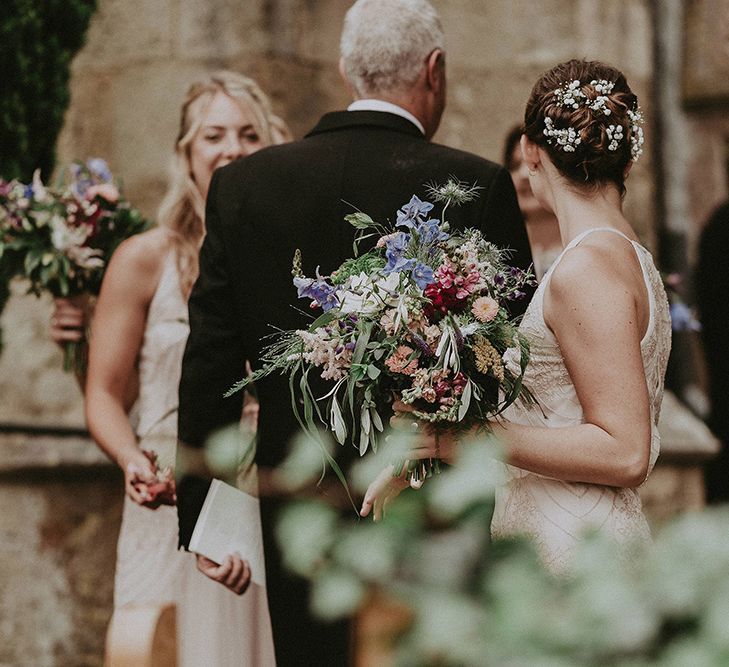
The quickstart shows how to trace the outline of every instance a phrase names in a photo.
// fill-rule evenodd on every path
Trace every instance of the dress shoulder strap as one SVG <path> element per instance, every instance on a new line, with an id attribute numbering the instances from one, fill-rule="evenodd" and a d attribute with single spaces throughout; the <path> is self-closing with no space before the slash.
<path id="1" fill-rule="evenodd" d="M 567 245 L 565 249 L 575 247 L 585 239 L 589 235 L 596 232 L 601 232 L 603 231 L 612 232 L 621 236 L 632 244 L 637 243 L 624 233 L 612 227 L 598 227 L 590 229 L 584 231 L 578 235 Z"/>
<path id="2" fill-rule="evenodd" d="M 617 234 L 628 240 L 635 248 L 636 242 L 620 231 L 611 227 L 598 227 L 583 231 L 574 238 L 566 245 L 562 251 L 553 262 L 549 269 L 544 276 L 541 282 L 544 283 L 548 281 L 554 270 L 568 250 L 572 249 L 578 245 L 589 235 L 595 232 L 604 231 L 609 231 Z"/>

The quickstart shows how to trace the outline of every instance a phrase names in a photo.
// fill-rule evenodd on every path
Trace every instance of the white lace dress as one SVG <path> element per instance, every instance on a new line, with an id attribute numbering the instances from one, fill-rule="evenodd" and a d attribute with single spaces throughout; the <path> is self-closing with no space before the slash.
<path id="1" fill-rule="evenodd" d="M 544 564 L 553 572 L 563 572 L 568 566 L 573 551 L 586 529 L 597 529 L 617 542 L 623 555 L 628 558 L 636 546 L 650 540 L 650 531 L 643 513 L 637 489 L 612 487 L 594 484 L 567 482 L 532 473 L 512 466 L 506 466 L 506 484 L 498 488 L 491 531 L 494 538 L 527 534 L 534 540 Z M 543 278 L 524 316 L 520 329 L 531 342 L 531 357 L 523 382 L 534 394 L 540 406 L 528 406 L 522 401 L 515 402 L 503 415 L 508 421 L 525 425 L 553 428 L 565 427 L 584 423 L 583 411 L 556 339 L 545 323 L 543 313 L 544 294 L 552 274 L 565 252 L 579 244 L 589 232 L 610 231 L 625 236 L 613 228 L 589 229 L 569 243 Z M 657 426 L 663 392 L 664 378 L 671 342 L 671 329 L 668 303 L 661 279 L 648 250 L 631 240 L 641 265 L 649 297 L 650 319 L 640 347 L 650 400 L 652 428 L 649 474 L 659 454 L 660 441 Z M 506 363 L 518 366 L 516 356 L 507 356 Z"/>
<path id="2" fill-rule="evenodd" d="M 271 628 L 265 588 L 252 583 L 243 596 L 238 596 L 198 571 L 193 554 L 177 551 L 178 526 L 176 508 L 164 505 L 155 510 L 144 508 L 125 497 L 121 529 L 118 542 L 114 595 L 114 607 L 173 602 L 177 607 L 179 666 L 184 667 L 267 667 L 275 664 Z M 158 287 L 150 305 L 140 357 L 140 386 L 137 433 L 141 447 L 158 452 L 161 466 L 174 465 L 177 434 L 178 387 L 185 344 L 189 332 L 187 306 L 180 289 L 174 253 L 170 252 L 166 259 Z"/>

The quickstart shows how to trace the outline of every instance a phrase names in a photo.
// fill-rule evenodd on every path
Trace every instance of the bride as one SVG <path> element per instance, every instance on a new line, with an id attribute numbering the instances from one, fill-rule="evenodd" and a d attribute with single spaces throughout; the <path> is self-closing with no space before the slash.
<path id="1" fill-rule="evenodd" d="M 521 146 L 534 195 L 557 217 L 564 248 L 540 284 L 519 328 L 531 341 L 531 358 L 524 380 L 538 404 L 514 403 L 504 414 L 505 420 L 488 424 L 506 448 L 507 480 L 497 492 L 491 530 L 494 537 L 528 535 L 533 539 L 546 566 L 554 572 L 564 571 L 582 534 L 591 527 L 615 541 L 628 559 L 634 547 L 651 539 L 636 488 L 649 476 L 659 452 L 658 420 L 670 342 L 670 322 L 663 284 L 649 252 L 641 245 L 622 211 L 625 178 L 643 149 L 642 120 L 636 99 L 621 72 L 603 63 L 571 60 L 551 69 L 538 79 L 527 102 Z M 407 483 L 386 470 L 370 485 L 360 514 L 381 516 L 384 505 Z M 422 428 L 412 458 L 454 458 L 458 443 L 454 433 L 434 433 Z M 409 407 L 397 402 L 396 409 L 406 411 Z"/>

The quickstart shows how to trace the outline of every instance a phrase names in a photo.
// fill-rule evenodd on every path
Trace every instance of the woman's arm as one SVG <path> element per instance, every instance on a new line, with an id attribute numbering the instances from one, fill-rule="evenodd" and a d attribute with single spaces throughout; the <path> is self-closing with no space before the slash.
<path id="1" fill-rule="evenodd" d="M 140 449 L 128 417 L 130 387 L 136 386 L 136 365 L 144 334 L 148 308 L 160 277 L 164 255 L 167 248 L 166 237 L 160 229 L 124 241 L 114 254 L 108 268 L 97 303 L 90 345 L 86 390 L 86 416 L 89 430 L 97 443 L 124 471 L 127 492 L 137 503 L 145 503 L 146 490 L 138 485 L 139 479 L 151 481 L 152 465 Z"/>
<path id="2" fill-rule="evenodd" d="M 584 414 L 584 424 L 554 429 L 523 426 L 510 423 L 495 426 L 495 434 L 505 442 L 509 462 L 521 468 L 560 479 L 625 487 L 636 487 L 646 478 L 649 463 L 651 432 L 650 406 L 640 347 L 649 317 L 649 306 L 641 268 L 633 248 L 617 237 L 612 243 L 597 245 L 586 243 L 568 252 L 554 272 L 546 293 L 544 307 L 545 321 L 556 337 Z"/>

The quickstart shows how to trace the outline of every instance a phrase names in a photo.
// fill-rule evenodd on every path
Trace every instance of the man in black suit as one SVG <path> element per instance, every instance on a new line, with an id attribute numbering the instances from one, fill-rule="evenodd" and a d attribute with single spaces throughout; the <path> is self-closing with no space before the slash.
<path id="1" fill-rule="evenodd" d="M 305 273 L 312 276 L 317 266 L 327 274 L 352 254 L 353 229 L 343 218 L 356 207 L 378 220 L 394 220 L 396 212 L 414 194 L 426 199 L 425 183 L 445 183 L 450 176 L 481 187 L 479 198 L 461 207 L 449 209 L 449 220 L 454 228 L 477 227 L 496 245 L 514 249 L 513 263 L 524 268 L 531 264 L 528 242 L 510 176 L 504 168 L 477 156 L 428 142 L 439 125 L 447 94 L 442 31 L 437 13 L 426 0 L 360 0 L 348 11 L 342 36 L 340 69 L 356 100 L 347 111 L 326 114 L 303 140 L 262 150 L 215 172 L 207 200 L 206 235 L 200 256 L 200 274 L 189 301 L 191 331 L 184 358 L 180 388 L 179 431 L 181 447 L 201 448 L 211 432 L 240 418 L 242 394 L 224 400 L 223 393 L 242 376 L 246 359 L 255 366 L 271 324 L 284 329 L 303 328 L 307 323 L 293 306 L 301 307 L 292 284 L 291 265 L 295 250 L 300 248 Z M 279 501 L 263 497 L 262 508 L 269 600 L 279 665 L 347 665 L 347 632 L 316 628 L 307 613 L 305 584 L 283 571 L 273 537 L 273 516 Z M 285 378 L 270 376 L 257 385 L 260 404 L 257 457 L 258 467 L 273 467 L 281 461 L 297 424 L 291 408 L 288 386 Z M 208 482 L 188 476 L 178 482 L 180 544 L 187 546 Z M 212 578 L 224 579 L 218 571 L 207 572 Z"/>

